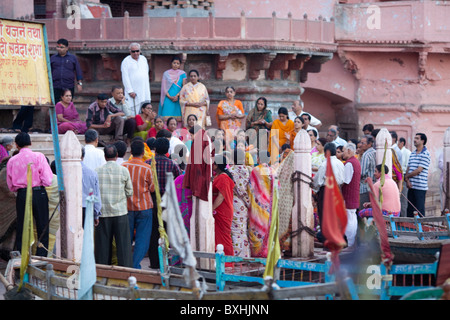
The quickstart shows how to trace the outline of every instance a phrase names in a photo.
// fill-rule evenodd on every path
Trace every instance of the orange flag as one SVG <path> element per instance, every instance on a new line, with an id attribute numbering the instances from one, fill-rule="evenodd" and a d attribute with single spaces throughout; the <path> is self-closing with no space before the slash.
<path id="1" fill-rule="evenodd" d="M 339 252 L 345 247 L 346 243 L 344 236 L 347 223 L 347 215 L 342 195 L 339 187 L 337 183 L 332 169 L 329 152 L 327 152 L 327 158 L 326 179 L 324 197 L 322 227 L 322 231 L 326 239 L 324 245 L 331 250 L 332 256 L 332 266 L 329 273 L 339 270 Z"/>

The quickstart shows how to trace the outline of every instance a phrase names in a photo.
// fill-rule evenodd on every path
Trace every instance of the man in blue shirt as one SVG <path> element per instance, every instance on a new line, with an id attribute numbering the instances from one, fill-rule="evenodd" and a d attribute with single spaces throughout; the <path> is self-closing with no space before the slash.
<path id="1" fill-rule="evenodd" d="M 430 154 L 425 145 L 427 141 L 427 136 L 423 133 L 417 133 L 414 138 L 414 145 L 417 149 L 415 151 L 411 152 L 405 177 L 404 178 L 408 188 L 408 193 L 407 197 L 409 202 L 407 210 L 407 217 L 414 217 L 414 211 L 418 211 L 419 214 L 425 215 L 425 208 L 426 192 L 428 189 L 428 171 L 431 160 Z"/>
<path id="2" fill-rule="evenodd" d="M 82 79 L 83 81 L 82 71 L 76 56 L 68 52 L 69 42 L 65 39 L 58 39 L 56 48 L 58 53 L 52 56 L 50 60 L 52 75 L 54 93 L 55 103 L 61 100 L 62 89 L 70 89 L 73 98 L 74 94 L 75 78 L 77 81 L 77 92 L 82 92 Z"/>

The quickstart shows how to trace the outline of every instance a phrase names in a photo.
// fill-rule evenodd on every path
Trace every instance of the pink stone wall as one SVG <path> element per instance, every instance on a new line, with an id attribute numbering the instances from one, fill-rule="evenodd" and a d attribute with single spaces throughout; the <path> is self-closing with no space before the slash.
<path id="1" fill-rule="evenodd" d="M 272 1 L 264 0 L 248 0 L 246 1 L 236 0 L 219 1 L 214 2 L 215 16 L 220 17 L 239 17 L 244 10 L 246 16 L 253 17 L 271 17 L 274 11 L 278 17 L 287 17 L 290 12 L 294 18 L 301 18 L 306 13 L 310 19 L 316 19 L 321 15 L 329 20 L 329 18 L 333 16 L 333 12 L 335 0 L 301 0 L 303 1 L 293 0 Z"/>

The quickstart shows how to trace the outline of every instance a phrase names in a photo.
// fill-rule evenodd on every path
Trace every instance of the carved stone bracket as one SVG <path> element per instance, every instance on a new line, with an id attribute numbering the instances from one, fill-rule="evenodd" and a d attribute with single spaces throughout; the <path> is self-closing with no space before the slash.
<path id="1" fill-rule="evenodd" d="M 321 69 L 322 64 L 331 59 L 331 56 L 314 56 L 305 61 L 300 74 L 300 82 L 304 83 L 307 79 L 307 74 L 310 73 L 319 73 Z"/>
<path id="2" fill-rule="evenodd" d="M 354 75 L 356 79 L 360 79 L 360 75 L 359 71 L 360 71 L 356 61 L 352 57 L 351 53 L 347 52 L 345 52 L 342 50 L 338 50 L 338 55 L 342 63 L 344 68 Z"/>
<path id="3" fill-rule="evenodd" d="M 311 56 L 312 55 L 304 55 L 298 54 L 294 60 L 290 60 L 288 69 L 284 71 L 284 78 L 290 77 L 289 76 L 291 71 L 294 70 L 302 70 L 304 66 L 305 63 L 310 60 Z"/>
<path id="4" fill-rule="evenodd" d="M 289 68 L 289 62 L 296 59 L 296 54 L 278 54 L 271 62 L 268 71 L 268 78 L 272 80 L 273 80 L 275 75 L 275 71 L 278 70 L 287 71 Z"/>
<path id="5" fill-rule="evenodd" d="M 426 66 L 428 54 L 428 52 L 419 52 L 418 66 L 419 82 L 422 83 L 426 82 L 427 81 L 426 76 Z"/>
<path id="6" fill-rule="evenodd" d="M 216 58 L 216 79 L 221 80 L 223 79 L 223 71 L 225 70 L 226 66 L 226 62 L 228 58 L 228 54 L 227 53 L 221 54 L 223 53 L 216 55 L 215 60 Z"/>
<path id="7" fill-rule="evenodd" d="M 265 53 L 263 54 L 254 54 L 250 55 L 249 76 L 250 80 L 256 80 L 259 76 L 261 70 L 265 70 L 269 69 L 271 62 L 277 55 L 276 53 Z"/>

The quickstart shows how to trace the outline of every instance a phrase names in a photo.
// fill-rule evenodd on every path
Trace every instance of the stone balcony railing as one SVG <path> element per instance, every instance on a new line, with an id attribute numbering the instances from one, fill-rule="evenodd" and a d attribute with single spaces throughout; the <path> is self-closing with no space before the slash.
<path id="1" fill-rule="evenodd" d="M 222 51 L 233 52 L 263 52 L 300 53 L 319 52 L 329 53 L 337 51 L 334 39 L 334 22 L 320 18 L 316 20 L 308 20 L 306 16 L 300 19 L 293 18 L 291 14 L 286 18 L 281 18 L 274 15 L 268 18 L 256 18 L 246 17 L 244 13 L 240 17 L 220 18 L 215 17 L 211 14 L 207 17 L 182 17 L 179 13 L 174 17 L 150 17 L 146 15 L 139 17 L 129 17 L 127 12 L 124 17 L 111 18 L 81 19 L 77 29 L 74 20 L 64 18 L 42 19 L 46 26 L 50 49 L 55 46 L 57 39 L 62 38 L 69 39 L 71 50 L 80 53 L 103 53 L 106 49 L 110 52 L 127 52 L 131 41 L 140 42 L 143 47 L 143 51 L 149 50 L 156 54 L 172 53 L 178 51 L 188 53 L 217 53 Z"/>
<path id="2" fill-rule="evenodd" d="M 440 52 L 450 52 L 450 12 L 450 1 L 390 1 L 384 2 L 353 4 L 337 4 L 335 8 L 335 20 L 336 40 L 339 44 L 384 45 L 404 47 L 429 46 L 429 51 Z"/>

